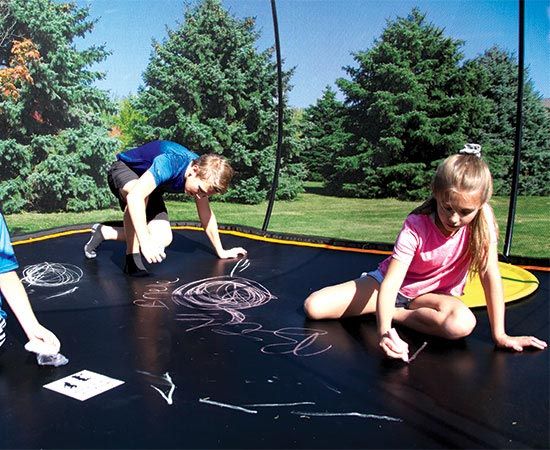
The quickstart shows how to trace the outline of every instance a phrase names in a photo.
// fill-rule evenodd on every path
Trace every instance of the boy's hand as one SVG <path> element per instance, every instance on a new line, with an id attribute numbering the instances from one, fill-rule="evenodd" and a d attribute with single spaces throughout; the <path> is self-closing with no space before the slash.
<path id="1" fill-rule="evenodd" d="M 37 325 L 28 336 L 29 342 L 25 345 L 25 349 L 31 352 L 48 355 L 54 355 L 60 352 L 60 343 L 57 337 L 52 332 L 41 325 Z"/>
<path id="2" fill-rule="evenodd" d="M 166 257 L 163 247 L 155 244 L 153 240 L 149 240 L 143 243 L 140 243 L 140 250 L 143 256 L 144 256 L 148 263 L 159 263 L 163 261 Z"/>
<path id="3" fill-rule="evenodd" d="M 519 352 L 523 351 L 523 349 L 529 347 L 533 347 L 537 349 L 543 350 L 547 348 L 547 343 L 533 336 L 511 336 L 505 335 L 496 339 L 496 344 L 498 347 L 516 351 Z"/>
<path id="4" fill-rule="evenodd" d="M 236 258 L 240 256 L 244 256 L 248 253 L 247 252 L 244 248 L 240 247 L 236 247 L 228 250 L 222 250 L 218 255 L 220 259 L 223 259 Z"/>

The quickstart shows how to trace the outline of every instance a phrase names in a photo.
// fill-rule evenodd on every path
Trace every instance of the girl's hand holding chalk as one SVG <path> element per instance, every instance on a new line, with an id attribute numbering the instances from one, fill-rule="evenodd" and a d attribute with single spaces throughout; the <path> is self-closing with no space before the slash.
<path id="1" fill-rule="evenodd" d="M 400 338 L 395 329 L 391 328 L 390 330 L 383 335 L 380 344 L 383 349 L 387 355 L 393 358 L 397 358 L 401 359 L 406 362 L 409 362 L 409 351 L 408 344 Z"/>

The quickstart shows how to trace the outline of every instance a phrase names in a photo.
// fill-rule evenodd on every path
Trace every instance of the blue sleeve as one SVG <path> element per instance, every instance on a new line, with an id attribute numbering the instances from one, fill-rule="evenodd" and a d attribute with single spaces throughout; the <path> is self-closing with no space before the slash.
<path id="1" fill-rule="evenodd" d="M 0 213 L 0 273 L 5 273 L 10 272 L 18 268 L 19 266 L 12 247 L 8 230 L 3 216 Z"/>
<path id="2" fill-rule="evenodd" d="M 156 157 L 155 157 L 151 166 L 148 170 L 151 172 L 155 180 L 157 186 L 172 180 L 177 177 L 181 169 L 181 158 L 179 158 L 175 155 L 169 154 L 162 154 Z"/>

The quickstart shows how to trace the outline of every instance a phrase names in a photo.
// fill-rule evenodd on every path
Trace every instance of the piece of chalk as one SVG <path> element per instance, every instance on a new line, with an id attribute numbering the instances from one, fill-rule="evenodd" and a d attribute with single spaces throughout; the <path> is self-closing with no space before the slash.
<path id="1" fill-rule="evenodd" d="M 394 328 L 392 328 L 388 331 L 388 335 L 392 341 L 396 344 L 400 346 L 400 351 L 402 355 L 401 357 L 405 362 L 409 362 L 408 350 L 406 350 L 401 343 L 402 341 Z"/>
<path id="2" fill-rule="evenodd" d="M 58 367 L 66 364 L 70 361 L 63 355 L 59 353 L 52 355 L 36 354 L 37 360 L 38 365 L 46 365 Z"/>

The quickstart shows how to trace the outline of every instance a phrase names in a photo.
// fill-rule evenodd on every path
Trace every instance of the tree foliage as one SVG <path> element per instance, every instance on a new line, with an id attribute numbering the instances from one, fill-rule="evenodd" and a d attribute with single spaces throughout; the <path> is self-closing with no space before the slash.
<path id="1" fill-rule="evenodd" d="M 199 153 L 219 153 L 229 158 L 237 173 L 233 188 L 226 194 L 225 198 L 248 203 L 255 203 L 265 199 L 270 187 L 274 168 L 277 125 L 275 101 L 276 95 L 276 71 L 272 48 L 259 53 L 255 46 L 258 35 L 253 18 L 236 19 L 223 8 L 219 0 L 203 0 L 197 6 L 186 9 L 183 24 L 178 30 L 169 30 L 167 39 L 162 43 L 155 42 L 153 54 L 144 74 L 145 85 L 139 92 L 136 108 L 147 119 L 147 123 L 139 127 L 136 135 L 142 142 L 158 138 L 174 140 Z M 302 167 L 297 161 L 300 145 L 293 139 L 289 111 L 286 109 L 284 152 L 280 181 L 279 196 L 294 198 L 301 186 Z M 291 72 L 285 74 L 286 90 Z"/>
<path id="2" fill-rule="evenodd" d="M 0 98 L 0 200 L 6 212 L 15 212 L 22 209 L 51 210 L 80 210 L 105 206 L 110 203 L 105 178 L 105 169 L 117 146 L 117 141 L 108 137 L 108 131 L 103 122 L 103 114 L 115 111 L 106 94 L 91 85 L 104 75 L 88 70 L 91 65 L 104 59 L 109 53 L 101 46 L 77 50 L 73 41 L 92 30 L 94 22 L 88 20 L 88 10 L 69 3 L 58 4 L 52 0 L 8 0 L 8 6 L 0 23 L 3 38 L 0 52 L 5 62 L 6 55 L 13 54 L 14 42 L 31 41 L 41 57 L 27 66 L 32 83 L 21 84 L 17 95 Z"/>
<path id="3" fill-rule="evenodd" d="M 330 182 L 352 195 L 383 197 L 392 196 L 415 199 L 424 196 L 431 175 L 432 163 L 461 147 L 465 137 L 465 118 L 471 99 L 464 89 L 463 76 L 458 63 L 462 57 L 460 50 L 462 42 L 445 36 L 443 30 L 426 21 L 425 15 L 415 9 L 406 17 L 390 21 L 380 37 L 369 50 L 357 52 L 354 56 L 358 66 L 344 68 L 351 79 L 338 79 L 337 83 L 344 93 L 347 110 L 347 129 L 354 137 L 351 143 L 337 159 L 334 176 Z"/>
<path id="4" fill-rule="evenodd" d="M 7 97 L 19 98 L 19 88 L 22 84 L 29 83 L 34 83 L 29 71 L 29 64 L 39 59 L 40 55 L 33 42 L 29 39 L 15 40 L 12 43 L 11 54 L 6 66 L 0 69 L 0 96 Z"/>
<path id="5" fill-rule="evenodd" d="M 147 124 L 147 117 L 134 106 L 137 99 L 135 95 L 130 95 L 119 102 L 117 114 L 113 118 L 113 132 L 118 135 L 118 138 L 121 142 L 121 149 L 125 149 L 138 146 L 141 143 L 142 139 L 140 132 Z"/>
<path id="6" fill-rule="evenodd" d="M 342 102 L 336 98 L 336 92 L 328 85 L 323 92 L 321 98 L 313 105 L 305 109 L 301 120 L 302 124 L 302 134 L 304 141 L 304 147 L 302 159 L 308 171 L 309 180 L 324 181 L 331 178 L 336 156 L 342 153 L 343 149 L 348 145 L 351 135 L 345 131 L 344 123 L 346 111 Z"/>
<path id="7" fill-rule="evenodd" d="M 509 195 L 511 186 L 516 124 L 518 66 L 512 54 L 494 46 L 464 66 L 475 74 L 469 77 L 485 80 L 476 84 L 476 94 L 486 102 L 487 108 L 481 116 L 482 120 L 469 123 L 469 131 L 477 141 L 482 144 L 485 156 L 489 161 L 495 182 L 495 193 L 501 195 Z M 519 193 L 523 195 L 548 195 L 550 191 L 550 174 L 548 170 L 550 163 L 550 115 L 541 102 L 541 96 L 535 91 L 526 71 L 525 76 L 523 103 L 523 119 L 520 174 L 519 181 Z"/>
<path id="8" fill-rule="evenodd" d="M 354 54 L 357 66 L 344 68 L 351 79 L 338 79 L 337 83 L 345 97 L 343 108 L 345 138 L 332 143 L 332 151 L 325 161 L 330 161 L 331 174 L 326 177 L 326 185 L 330 190 L 345 195 L 371 197 L 396 197 L 406 199 L 419 199 L 426 196 L 433 171 L 440 160 L 459 149 L 467 142 L 480 143 L 495 179 L 495 193 L 509 195 L 516 120 L 517 65 L 512 55 L 493 46 L 478 58 L 463 63 L 462 42 L 445 36 L 443 30 L 426 21 L 425 15 L 415 8 L 407 17 L 389 21 L 381 36 L 370 49 Z M 526 195 L 547 195 L 550 189 L 550 176 L 547 169 L 550 156 L 550 120 L 528 77 L 524 89 L 524 116 L 520 184 L 520 193 Z M 316 158 L 312 143 L 320 144 L 325 139 L 334 140 L 334 129 L 323 129 L 332 113 L 321 110 L 328 107 L 330 98 L 325 92 L 316 105 L 309 108 L 305 116 L 308 166 Z"/>

